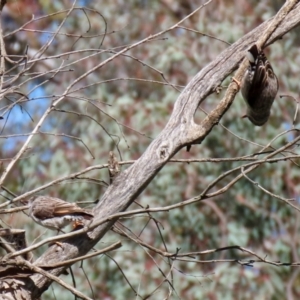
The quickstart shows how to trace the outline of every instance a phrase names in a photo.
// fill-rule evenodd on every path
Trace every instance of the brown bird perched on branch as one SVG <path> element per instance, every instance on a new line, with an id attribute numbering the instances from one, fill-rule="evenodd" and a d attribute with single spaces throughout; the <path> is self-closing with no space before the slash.
<path id="1" fill-rule="evenodd" d="M 93 215 L 91 211 L 80 207 L 76 204 L 67 202 L 58 198 L 51 197 L 47 196 L 40 196 L 36 197 L 29 198 L 29 214 L 32 219 L 37 223 L 47 228 L 56 230 L 61 231 L 62 228 L 72 223 L 75 229 L 79 226 L 84 226 L 84 221 L 93 219 Z"/>
<path id="2" fill-rule="evenodd" d="M 267 122 L 270 115 L 271 108 L 278 90 L 278 80 L 269 61 L 267 59 L 263 52 L 258 49 L 256 43 L 247 51 L 247 57 L 249 61 L 249 66 L 242 80 L 241 91 L 247 106 L 247 113 L 242 117 L 248 117 L 253 124 L 257 126 L 261 126 Z"/>

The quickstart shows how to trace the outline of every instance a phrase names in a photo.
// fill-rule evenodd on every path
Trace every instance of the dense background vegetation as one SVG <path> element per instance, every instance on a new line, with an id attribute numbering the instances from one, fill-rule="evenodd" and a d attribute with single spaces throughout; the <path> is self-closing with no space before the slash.
<path id="1" fill-rule="evenodd" d="M 281 5 L 281 1 L 216 0 L 184 22 L 183 27 L 169 32 L 162 38 L 143 44 L 111 62 L 80 81 L 43 123 L 39 134 L 34 137 L 24 157 L 18 161 L 5 182 L 5 187 L 17 195 L 36 189 L 52 181 L 91 166 L 107 163 L 109 151 L 114 151 L 120 161 L 134 160 L 140 157 L 149 144 L 160 132 L 167 122 L 175 101 L 180 92 L 193 76 L 232 43 L 276 13 Z M 1 169 L 3 170 L 18 151 L 49 105 L 63 93 L 68 85 L 85 72 L 124 47 L 171 26 L 193 11 L 203 1 L 187 0 L 182 1 L 162 0 L 148 1 L 128 0 L 77 1 L 76 6 L 87 8 L 74 10 L 67 19 L 64 10 L 72 5 L 71 1 L 8 1 L 2 14 L 2 23 L 6 52 L 11 55 L 23 55 L 28 44 L 28 57 L 38 57 L 39 49 L 49 41 L 65 19 L 61 29 L 43 55 L 27 74 L 18 79 L 19 90 L 29 98 L 17 104 L 18 95 L 10 95 L 2 100 L 1 109 Z M 299 261 L 299 212 L 263 191 L 246 179 L 242 179 L 224 195 L 168 212 L 152 214 L 155 220 L 146 215 L 121 220 L 116 227 L 131 232 L 150 245 L 173 252 L 178 248 L 185 252 L 199 251 L 235 245 L 247 248 L 270 260 L 286 262 Z M 256 153 L 280 133 L 292 128 L 296 105 L 292 98 L 278 96 L 287 94 L 297 98 L 299 93 L 300 58 L 299 53 L 300 35 L 295 30 L 265 50 L 279 79 L 280 88 L 268 123 L 262 127 L 254 127 L 248 120 L 239 118 L 246 110 L 240 94 L 222 120 L 213 130 L 201 145 L 192 147 L 191 151 L 181 150 L 174 159 L 234 158 Z M 254 259 L 247 254 L 233 250 L 198 257 L 199 261 L 214 260 L 219 262 L 198 262 L 176 261 L 172 267 L 173 288 L 171 299 L 299 299 L 299 268 L 278 267 L 263 263 L 246 266 L 237 263 L 222 261 L 228 259 Z M 168 260 L 117 233 L 109 232 L 97 247 L 122 239 L 123 247 L 118 250 L 73 266 L 77 289 L 93 298 L 85 272 L 92 285 L 96 299 L 135 299 L 135 294 L 123 275 L 143 298 L 152 293 L 151 299 L 165 299 L 170 289 L 162 274 L 171 272 Z M 199 194 L 219 175 L 243 163 L 239 161 L 207 162 L 171 162 L 158 174 L 131 208 L 148 205 L 152 207 L 174 204 Z M 94 201 L 101 197 L 109 180 L 107 169 L 99 169 L 45 188 L 38 193 L 54 196 L 70 201 Z M 294 160 L 265 165 L 248 175 L 268 191 L 285 198 L 296 198 L 295 205 L 299 202 L 299 169 Z M 3 217 L 3 222 L 14 228 L 27 228 L 27 243 L 32 243 L 45 229 L 32 222 L 24 213 L 18 213 Z M 72 294 L 54 283 L 44 295 L 44 299 L 73 299 Z M 223 84 L 221 92 L 210 96 L 200 107 L 209 112 L 223 96 L 229 77 Z M 296 130 L 282 135 L 274 140 L 272 147 L 278 148 L 298 135 Z M 33 14 L 35 18 L 48 15 L 11 34 L 15 30 L 31 19 Z M 237 174 L 233 174 L 218 183 L 216 189 L 222 187 Z M 195 118 L 200 121 L 205 115 L 200 108 Z M 36 258 L 44 251 L 46 247 L 33 252 Z M 70 276 L 63 276 L 63 280 L 72 283 Z M 5 69 L 10 70 L 14 66 L 8 62 Z M 55 233 L 46 231 L 42 238 Z M 12 196 L 3 191 L 3 196 Z M 299 119 L 294 123 L 297 129 Z"/>

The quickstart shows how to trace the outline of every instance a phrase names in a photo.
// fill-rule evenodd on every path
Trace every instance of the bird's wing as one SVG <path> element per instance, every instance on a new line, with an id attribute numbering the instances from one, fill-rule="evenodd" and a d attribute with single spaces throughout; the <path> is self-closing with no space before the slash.
<path id="1" fill-rule="evenodd" d="M 249 90 L 249 100 L 248 102 L 250 106 L 253 106 L 257 99 L 260 95 L 262 91 L 266 86 L 268 83 L 268 74 L 266 70 L 266 66 L 262 63 L 264 62 L 260 62 L 257 66 L 254 74 L 252 82 L 251 87 Z"/>
<path id="2" fill-rule="evenodd" d="M 92 213 L 88 212 L 80 207 L 74 203 L 70 203 L 63 201 L 59 202 L 57 202 L 54 208 L 54 210 L 53 214 L 56 216 L 62 216 L 68 214 L 80 214 L 89 216 L 93 217 Z"/>

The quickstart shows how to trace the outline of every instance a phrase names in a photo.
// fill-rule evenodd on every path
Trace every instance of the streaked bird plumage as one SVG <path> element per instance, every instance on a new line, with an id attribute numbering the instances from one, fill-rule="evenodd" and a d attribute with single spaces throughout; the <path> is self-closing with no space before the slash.
<path id="1" fill-rule="evenodd" d="M 278 80 L 269 61 L 267 59 L 263 52 L 264 51 L 259 51 L 255 43 L 247 52 L 247 57 L 249 61 L 249 66 L 242 81 L 241 90 L 242 94 L 247 105 L 247 114 L 243 117 L 248 117 L 253 124 L 257 126 L 261 126 L 267 122 L 270 115 L 271 108 L 278 90 Z"/>
<path id="2" fill-rule="evenodd" d="M 93 218 L 93 215 L 91 211 L 80 207 L 75 203 L 70 203 L 65 201 L 58 198 L 51 197 L 45 196 L 39 196 L 37 197 L 33 197 L 29 199 L 29 214 L 32 219 L 37 223 L 47 228 L 51 229 L 60 230 L 64 227 L 70 224 L 83 224 L 84 222 Z"/>

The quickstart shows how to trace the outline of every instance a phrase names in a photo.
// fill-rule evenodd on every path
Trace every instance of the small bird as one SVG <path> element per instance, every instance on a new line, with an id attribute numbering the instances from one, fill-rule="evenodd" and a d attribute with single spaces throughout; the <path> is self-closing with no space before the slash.
<path id="1" fill-rule="evenodd" d="M 111 185 L 113 181 L 120 172 L 120 166 L 118 161 L 115 155 L 112 151 L 109 152 L 108 169 L 110 179 L 110 183 Z"/>
<path id="2" fill-rule="evenodd" d="M 72 223 L 75 229 L 79 226 L 84 226 L 85 220 L 90 220 L 94 217 L 91 211 L 80 207 L 76 204 L 67 202 L 58 198 L 51 197 L 47 196 L 39 196 L 37 197 L 33 197 L 29 199 L 29 214 L 32 219 L 37 223 L 47 228 L 56 230 L 61 231 L 62 228 Z"/>
<path id="3" fill-rule="evenodd" d="M 249 61 L 249 66 L 242 80 L 241 91 L 247 106 L 247 113 L 242 117 L 248 117 L 251 122 L 257 126 L 261 126 L 267 122 L 270 115 L 270 111 L 278 90 L 278 80 L 269 61 L 267 59 L 263 52 L 259 50 L 255 43 L 247 52 L 247 57 Z"/>

